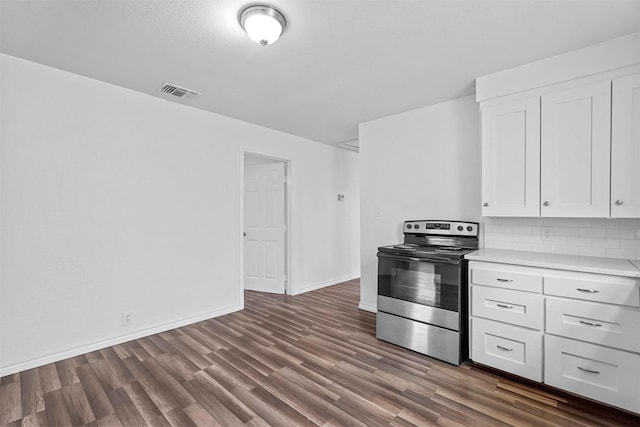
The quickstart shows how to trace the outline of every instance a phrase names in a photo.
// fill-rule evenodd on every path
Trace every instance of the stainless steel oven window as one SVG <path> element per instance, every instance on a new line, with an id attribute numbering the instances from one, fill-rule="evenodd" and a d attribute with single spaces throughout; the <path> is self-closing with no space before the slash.
<path id="1" fill-rule="evenodd" d="M 457 312 L 459 308 L 459 297 L 461 282 L 461 268 L 459 264 L 426 260 L 419 260 L 415 258 L 403 258 L 395 255 L 389 256 L 380 253 L 378 263 L 378 295 Z"/>
<path id="2" fill-rule="evenodd" d="M 410 270 L 396 267 L 391 269 L 391 279 L 394 284 L 393 293 L 392 297 L 415 302 L 421 304 L 439 307 L 441 296 L 441 276 L 435 272 L 434 264 L 424 264 L 420 270 Z"/>

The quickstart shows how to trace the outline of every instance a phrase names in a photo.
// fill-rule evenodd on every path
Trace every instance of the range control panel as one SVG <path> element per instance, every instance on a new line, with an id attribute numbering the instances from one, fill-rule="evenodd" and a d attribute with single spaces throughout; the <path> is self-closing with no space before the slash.
<path id="1" fill-rule="evenodd" d="M 422 220 L 418 221 L 404 221 L 404 234 L 419 234 L 461 236 L 466 236 L 477 237 L 478 235 L 479 224 L 472 222 L 446 221 L 428 220 Z"/>

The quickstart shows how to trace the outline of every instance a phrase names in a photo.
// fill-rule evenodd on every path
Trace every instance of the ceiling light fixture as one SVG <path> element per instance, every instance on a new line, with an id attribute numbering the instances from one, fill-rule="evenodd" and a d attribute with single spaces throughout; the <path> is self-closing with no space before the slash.
<path id="1" fill-rule="evenodd" d="M 239 22 L 242 28 L 246 31 L 250 38 L 263 47 L 276 42 L 286 27 L 286 20 L 283 14 L 272 6 L 261 4 L 254 4 L 246 7 L 240 11 L 239 18 Z"/>

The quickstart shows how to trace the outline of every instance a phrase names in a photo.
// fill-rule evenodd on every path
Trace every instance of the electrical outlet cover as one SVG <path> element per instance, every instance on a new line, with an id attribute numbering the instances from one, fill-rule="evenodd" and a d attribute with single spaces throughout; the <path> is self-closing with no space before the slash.
<path id="1" fill-rule="evenodd" d="M 131 311 L 127 311 L 122 313 L 122 326 L 129 326 L 132 324 L 133 320 L 133 314 Z"/>
<path id="2" fill-rule="evenodd" d="M 548 242 L 553 240 L 554 232 L 553 227 L 549 226 L 546 226 L 541 228 L 541 236 L 540 234 L 541 241 Z"/>

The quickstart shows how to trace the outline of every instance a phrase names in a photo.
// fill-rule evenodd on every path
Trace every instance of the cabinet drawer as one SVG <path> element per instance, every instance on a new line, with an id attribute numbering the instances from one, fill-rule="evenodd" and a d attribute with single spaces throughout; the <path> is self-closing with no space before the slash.
<path id="1" fill-rule="evenodd" d="M 476 362 L 518 375 L 536 381 L 542 381 L 542 334 L 531 330 L 479 318 L 471 318 L 471 359 Z"/>
<path id="2" fill-rule="evenodd" d="M 545 335 L 545 383 L 560 388 L 632 411 L 640 412 L 640 355 L 625 352 L 554 336 Z"/>
<path id="3" fill-rule="evenodd" d="M 541 295 L 528 292 L 474 285 L 471 290 L 471 315 L 489 319 L 540 330 L 543 325 L 543 300 Z"/>
<path id="4" fill-rule="evenodd" d="M 607 303 L 625 305 L 629 306 L 640 307 L 640 281 L 631 278 L 580 273 L 571 273 L 571 275 L 553 275 L 545 276 L 544 281 L 544 293 L 548 295 L 560 296 Z"/>
<path id="5" fill-rule="evenodd" d="M 542 288 L 542 276 L 540 275 L 519 272 L 514 269 L 507 267 L 500 267 L 496 266 L 496 269 L 492 269 L 473 267 L 471 269 L 471 283 L 476 284 L 505 288 L 531 292 L 541 292 Z"/>
<path id="6" fill-rule="evenodd" d="M 551 298 L 546 299 L 546 332 L 567 337 L 632 351 L 640 352 L 640 311 L 624 307 L 571 300 L 563 300 Z"/>

